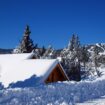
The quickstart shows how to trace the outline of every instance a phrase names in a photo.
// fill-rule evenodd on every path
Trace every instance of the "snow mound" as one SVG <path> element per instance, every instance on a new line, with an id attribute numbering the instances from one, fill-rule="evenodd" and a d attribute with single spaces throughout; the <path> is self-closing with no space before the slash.
<path id="1" fill-rule="evenodd" d="M 92 99 L 90 100 L 97 98 L 101 97 L 101 96 L 105 95 L 105 79 L 101 80 L 90 81 L 72 82 L 74 81 L 68 82 L 60 82 L 47 85 L 39 85 L 34 87 L 26 88 L 12 88 L 1 90 L 0 91 L 0 105 L 75 105 L 75 103 L 78 103 L 86 101 Z"/>

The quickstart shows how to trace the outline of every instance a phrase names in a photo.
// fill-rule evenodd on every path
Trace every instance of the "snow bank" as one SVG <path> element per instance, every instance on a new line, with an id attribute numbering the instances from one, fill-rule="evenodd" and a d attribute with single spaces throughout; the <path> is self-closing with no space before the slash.
<path id="1" fill-rule="evenodd" d="M 40 85 L 33 88 L 18 88 L 12 89 L 0 90 L 0 105 L 76 105 L 73 103 L 77 103 L 87 101 L 87 100 L 97 98 L 101 96 L 105 95 L 105 79 L 103 80 L 99 80 L 91 81 L 72 82 L 65 82 L 61 83 L 61 82 L 53 84 L 45 85 Z"/>
<path id="2" fill-rule="evenodd" d="M 79 103 L 75 105 L 105 105 L 105 96 L 102 96 L 102 97 L 92 100 L 87 101 L 83 103 Z"/>

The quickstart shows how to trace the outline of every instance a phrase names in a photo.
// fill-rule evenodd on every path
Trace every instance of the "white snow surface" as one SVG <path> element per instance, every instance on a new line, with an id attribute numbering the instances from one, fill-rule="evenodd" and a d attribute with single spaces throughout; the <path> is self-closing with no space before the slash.
<path id="1" fill-rule="evenodd" d="M 92 80 L 86 80 L 78 82 L 71 81 L 67 82 L 68 81 L 62 82 L 54 83 L 46 85 L 42 84 L 43 85 L 38 85 L 34 87 L 16 88 L 12 88 L 4 89 L 0 90 L 0 105 L 105 105 L 105 100 L 99 97 L 105 96 L 105 68 L 102 68 L 99 70 L 103 71 L 103 76 L 91 81 Z"/>
<path id="2" fill-rule="evenodd" d="M 5 61 L 6 62 L 7 61 L 16 60 L 20 60 L 29 59 L 34 55 L 35 55 L 33 52 L 32 53 L 28 53 L 16 54 L 0 54 L 0 62 Z"/>
<path id="3" fill-rule="evenodd" d="M 98 101 L 97 104 L 88 104 L 89 101 L 90 100 L 94 100 L 101 97 L 105 95 L 105 79 L 102 80 L 88 81 L 73 82 L 75 81 L 64 82 L 60 82 L 46 85 L 41 85 L 33 87 L 27 88 L 12 88 L 0 90 L 0 105 L 82 105 L 105 105 L 100 103 L 104 103 L 105 102 L 103 99 L 103 102 Z M 85 104 L 86 102 L 87 104 Z"/>
<path id="4" fill-rule="evenodd" d="M 101 96 L 100 98 L 92 99 L 94 100 L 87 101 L 83 103 L 78 103 L 75 105 L 105 105 L 105 96 Z"/>
<path id="5" fill-rule="evenodd" d="M 14 61 L 0 62 L 0 69 L 1 73 L 0 78 L 0 82 L 2 82 L 2 83 L 5 87 L 9 87 L 7 86 L 11 83 L 14 83 L 18 81 L 24 81 L 24 80 L 29 78 L 33 75 L 36 75 L 38 77 L 42 77 L 42 80 L 39 82 L 43 82 L 51 72 L 58 62 L 55 60 L 41 60 L 37 59 L 35 60 L 26 60 L 18 61 Z"/>

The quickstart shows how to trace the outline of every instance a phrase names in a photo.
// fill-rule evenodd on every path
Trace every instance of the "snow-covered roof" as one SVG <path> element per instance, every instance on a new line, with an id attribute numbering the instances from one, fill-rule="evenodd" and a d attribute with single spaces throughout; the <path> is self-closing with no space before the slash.
<path id="1" fill-rule="evenodd" d="M 30 53 L 26 53 L 18 54 L 0 54 L 0 62 L 4 61 L 13 60 L 20 60 L 29 59 L 36 54 L 32 53 L 34 52 Z"/>
<path id="2" fill-rule="evenodd" d="M 42 77 L 41 80 L 42 78 L 41 82 L 43 82 L 48 76 L 54 68 L 59 62 L 55 59 L 51 60 L 43 59 L 36 59 L 20 60 L 16 60 L 12 59 L 11 60 L 11 56 L 9 57 L 8 55 L 8 59 L 10 59 L 10 60 L 5 61 L 1 60 L 0 61 L 0 82 L 2 82 L 2 84 L 6 87 L 8 87 L 10 83 L 14 83 L 18 81 L 24 81 L 24 80 L 29 78 L 34 75 L 36 75 L 38 77 Z"/>

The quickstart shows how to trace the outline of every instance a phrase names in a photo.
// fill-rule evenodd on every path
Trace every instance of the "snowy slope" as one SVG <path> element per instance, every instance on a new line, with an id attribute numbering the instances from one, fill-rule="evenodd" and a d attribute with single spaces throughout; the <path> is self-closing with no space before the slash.
<path id="1" fill-rule="evenodd" d="M 74 81 L 66 82 L 60 82 L 52 84 L 46 85 L 41 85 L 31 88 L 33 87 L 27 88 L 18 88 L 10 89 L 12 88 L 1 90 L 0 91 L 0 105 L 79 105 L 74 103 L 82 103 L 89 100 L 100 98 L 100 97 L 105 95 L 105 78 L 102 79 L 98 79 L 93 81 L 89 81 L 73 82 Z"/>
<path id="2" fill-rule="evenodd" d="M 105 105 L 105 96 L 101 96 L 100 98 L 95 99 L 81 103 L 77 103 L 76 105 Z"/>

